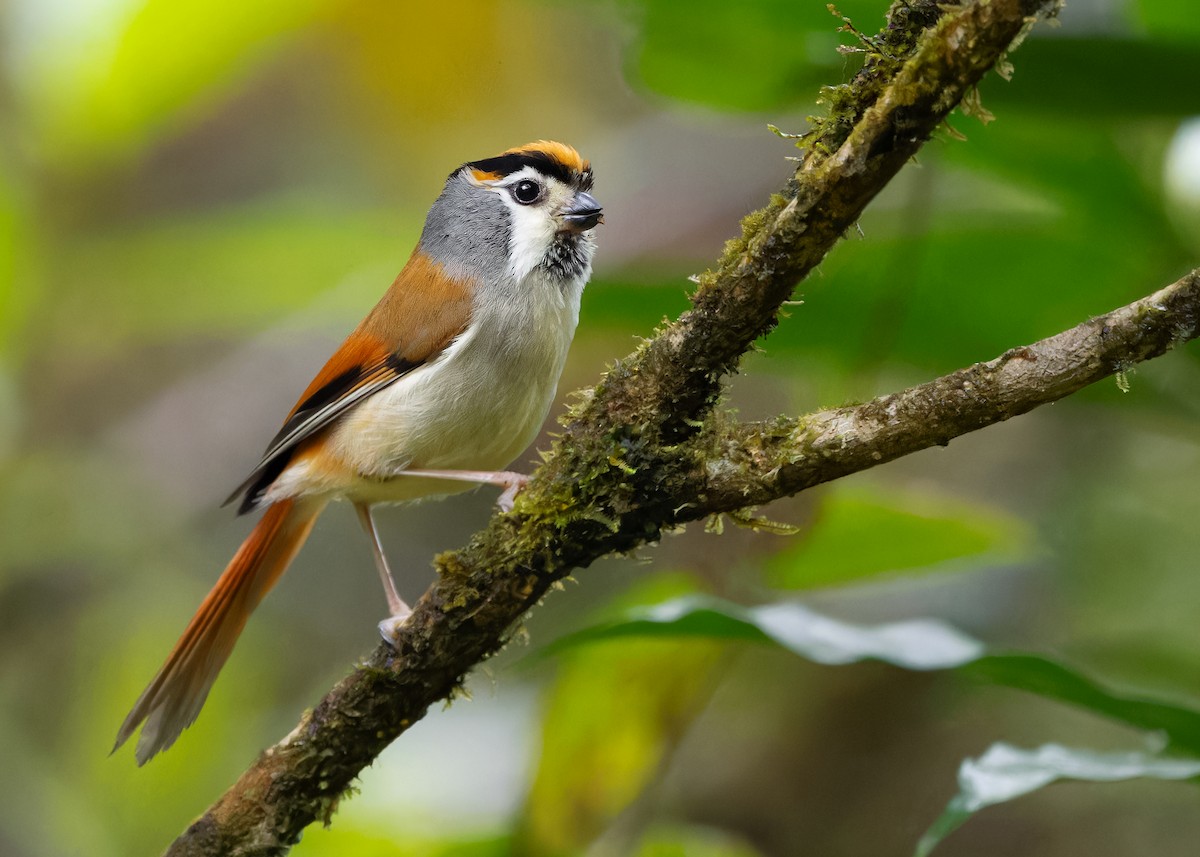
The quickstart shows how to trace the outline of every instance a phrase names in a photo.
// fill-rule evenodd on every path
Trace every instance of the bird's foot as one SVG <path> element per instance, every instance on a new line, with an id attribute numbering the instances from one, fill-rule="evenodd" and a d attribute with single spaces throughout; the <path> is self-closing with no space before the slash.
<path id="1" fill-rule="evenodd" d="M 399 612 L 385 619 L 378 623 L 378 630 L 385 643 L 395 649 L 399 633 L 402 628 L 412 614 L 412 610 L 405 607 L 403 612 Z"/>
<path id="2" fill-rule="evenodd" d="M 524 474 L 508 471 L 431 470 L 410 469 L 401 471 L 401 475 L 408 475 L 464 481 L 494 485 L 504 489 L 497 501 L 498 506 L 504 513 L 512 510 L 516 495 L 526 486 L 530 477 Z"/>
<path id="3" fill-rule="evenodd" d="M 508 477 L 508 482 L 496 482 L 495 484 L 504 485 L 504 490 L 497 499 L 496 504 L 502 512 L 510 512 L 514 505 L 516 495 L 525 488 L 529 481 L 529 476 L 514 472 L 503 472 L 495 475 Z"/>

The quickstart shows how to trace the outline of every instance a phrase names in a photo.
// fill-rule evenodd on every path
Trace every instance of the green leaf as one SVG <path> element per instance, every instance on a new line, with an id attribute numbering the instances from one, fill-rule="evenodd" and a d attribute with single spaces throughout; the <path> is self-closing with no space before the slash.
<path id="1" fill-rule="evenodd" d="M 963 674 L 997 685 L 1015 688 L 1079 707 L 1140 729 L 1159 732 L 1168 738 L 1170 747 L 1200 755 L 1200 712 L 1172 704 L 1113 694 L 1080 673 L 1043 656 L 1015 653 L 989 654 L 961 667 Z"/>
<path id="2" fill-rule="evenodd" d="M 1200 754 L 1200 711 L 1188 707 L 1116 694 L 1071 668 L 1043 656 L 1014 653 L 988 653 L 984 644 L 942 621 L 927 619 L 873 625 L 861 625 L 832 619 L 793 601 L 747 608 L 711 596 L 691 595 L 627 611 L 622 620 L 586 628 L 557 641 L 547 650 L 552 653 L 595 641 L 634 637 L 697 637 L 718 640 L 737 640 L 774 645 L 818 663 L 836 665 L 874 659 L 912 670 L 956 670 L 967 676 L 1064 702 L 1136 728 L 1162 732 L 1173 747 Z"/>
<path id="3" fill-rule="evenodd" d="M 941 498 L 926 494 L 883 492 L 860 489 L 830 491 L 823 499 L 812 531 L 794 547 L 778 553 L 766 563 L 767 578 L 775 586 L 790 589 L 810 588 L 843 583 L 885 573 L 921 569 L 929 571 L 961 568 L 963 559 L 1014 560 L 1027 553 L 1030 540 L 1026 526 L 1018 519 L 992 508 L 967 503 L 957 498 Z"/>
<path id="4" fill-rule="evenodd" d="M 959 792 L 918 843 L 916 857 L 926 857 L 948 835 L 983 808 L 1010 801 L 1063 779 L 1092 782 L 1114 782 L 1137 778 L 1184 780 L 1200 776 L 1200 760 L 1172 758 L 1137 752 L 1107 753 L 1048 744 L 1033 750 L 1025 750 L 997 742 L 979 758 L 964 760 L 958 772 Z"/>
<path id="5" fill-rule="evenodd" d="M 857 626 L 824 616 L 794 601 L 748 608 L 707 595 L 688 595 L 648 607 L 630 609 L 623 620 L 587 628 L 552 643 L 550 651 L 561 651 L 585 643 L 631 637 L 695 637 L 772 643 L 818 663 L 840 665 L 868 659 L 880 660 L 914 670 L 944 669 L 957 666 L 978 658 L 984 645 L 946 624 L 935 620 L 917 620 L 874 626 Z"/>
<path id="6" fill-rule="evenodd" d="M 714 643 L 690 644 L 677 640 L 632 641 L 573 651 L 561 666 L 547 703 L 542 729 L 541 760 L 527 800 L 517 854 L 552 855 L 575 853 L 603 831 L 643 790 L 661 768 L 661 762 L 682 735 L 712 689 L 712 672 L 722 651 Z"/>
<path id="7" fill-rule="evenodd" d="M 719 644 L 668 639 L 659 641 L 619 640 L 600 647 L 574 649 L 563 658 L 545 704 L 540 759 L 519 826 L 519 840 L 513 852 L 534 856 L 575 853 L 603 831 L 662 771 L 662 762 L 683 735 L 715 685 L 714 670 L 723 652 Z M 676 597 L 695 590 L 695 582 L 685 575 L 658 575 L 642 582 L 611 605 L 619 614 L 646 600 Z"/>

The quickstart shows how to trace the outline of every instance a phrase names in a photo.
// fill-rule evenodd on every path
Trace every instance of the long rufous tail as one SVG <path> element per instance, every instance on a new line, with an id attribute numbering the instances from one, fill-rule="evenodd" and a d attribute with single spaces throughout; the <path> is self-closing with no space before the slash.
<path id="1" fill-rule="evenodd" d="M 135 755 L 139 766 L 174 743 L 182 731 L 195 720 L 217 676 L 229 656 L 251 612 L 281 576 L 306 539 L 325 502 L 283 500 L 269 507 L 228 565 L 195 614 L 158 673 L 142 693 L 118 731 L 114 751 L 124 744 L 144 720 Z"/>

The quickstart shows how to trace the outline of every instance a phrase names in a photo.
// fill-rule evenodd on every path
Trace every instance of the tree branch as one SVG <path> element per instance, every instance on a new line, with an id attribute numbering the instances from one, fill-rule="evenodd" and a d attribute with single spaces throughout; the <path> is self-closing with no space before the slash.
<path id="1" fill-rule="evenodd" d="M 616 366 L 569 416 L 565 432 L 510 514 L 497 516 L 463 548 L 437 557 L 439 579 L 418 604 L 393 647 L 381 646 L 305 715 L 291 735 L 263 753 L 230 789 L 170 847 L 169 855 L 283 855 L 310 822 L 328 819 L 360 771 L 436 702 L 451 697 L 469 670 L 501 647 L 511 629 L 556 580 L 606 554 L 656 540 L 662 528 L 715 512 L 730 511 L 849 473 L 1021 412 L 1085 384 L 1091 353 L 1081 348 L 1060 374 L 1077 380 L 1047 383 L 1038 401 L 1006 393 L 1020 359 L 1015 351 L 958 382 L 943 380 L 865 405 L 769 425 L 724 428 L 712 409 L 722 382 L 756 338 L 770 331 L 797 281 L 815 267 L 873 198 L 1013 43 L 1034 15 L 1055 6 L 1046 0 L 988 0 L 947 9 L 930 0 L 896 0 L 864 68 L 850 84 L 832 90 L 830 115 L 810 132 L 806 156 L 782 194 L 744 221 L 741 238 L 730 243 L 716 269 L 703 275 L 689 311 Z M 1195 335 L 1195 277 L 1173 314 L 1146 311 L 1114 348 L 1097 352 L 1102 374 L 1113 371 L 1117 359 L 1133 361 L 1160 353 L 1170 341 Z M 1135 347 L 1136 333 L 1153 339 L 1159 346 Z M 920 420 L 933 420 L 934 430 L 921 430 Z"/>
<path id="2" fill-rule="evenodd" d="M 721 377 L 734 369 L 753 341 L 774 328 L 780 306 L 858 219 L 868 203 L 908 161 L 1042 10 L 1053 12 L 1058 4 L 1047 0 L 985 0 L 947 9 L 943 3 L 896 0 L 889 12 L 887 25 L 875 40 L 878 46 L 850 85 L 829 88 L 830 116 L 819 121 L 807 136 L 807 154 L 787 187 L 764 208 L 743 219 L 741 237 L 729 243 L 716 269 L 701 276 L 689 310 L 625 362 L 618 363 L 597 389 L 593 406 L 579 416 L 587 424 L 635 425 L 669 442 L 695 432 L 691 425 L 717 399 Z"/>
<path id="3" fill-rule="evenodd" d="M 822 411 L 800 418 L 731 426 L 712 434 L 702 485 L 696 487 L 698 500 L 687 514 L 693 519 L 750 505 L 762 504 L 935 445 L 947 445 L 953 438 L 1025 413 L 1041 405 L 1057 401 L 1097 381 L 1125 371 L 1200 335 L 1200 268 L 1145 298 L 1030 345 L 1012 349 L 989 362 L 976 364 L 918 386 L 858 405 Z"/>

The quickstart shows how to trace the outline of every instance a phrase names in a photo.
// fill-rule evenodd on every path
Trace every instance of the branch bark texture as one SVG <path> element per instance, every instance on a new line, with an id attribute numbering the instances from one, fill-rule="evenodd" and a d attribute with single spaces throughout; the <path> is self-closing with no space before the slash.
<path id="1" fill-rule="evenodd" d="M 783 191 L 747 220 L 714 269 L 701 276 L 691 309 L 614 367 L 568 416 L 563 435 L 510 514 L 496 516 L 465 548 L 437 557 L 439 580 L 422 598 L 393 648 L 383 645 L 327 694 L 287 737 L 263 753 L 228 791 L 169 848 L 170 855 L 272 855 L 285 853 L 309 823 L 328 819 L 361 770 L 435 703 L 452 696 L 469 670 L 502 647 L 513 627 L 557 580 L 607 554 L 656 540 L 664 528 L 768 501 L 930 446 L 1029 410 L 1196 336 L 1200 307 L 1200 275 L 1194 273 L 1155 295 L 1048 339 L 909 390 L 859 405 L 760 424 L 734 424 L 713 408 L 724 380 L 757 338 L 769 332 L 794 287 L 853 225 L 869 201 L 913 155 L 1038 14 L 1053 10 L 1047 0 L 981 0 L 950 8 L 927 0 L 896 0 L 863 69 L 852 82 L 827 92 L 831 113 L 809 136 L 806 155 Z"/>
<path id="2" fill-rule="evenodd" d="M 1031 345 L 1015 348 L 986 363 L 976 364 L 926 383 L 858 405 L 817 412 L 798 419 L 781 418 L 772 422 L 740 424 L 716 431 L 695 513 L 715 514 L 735 507 L 764 503 L 933 446 L 948 444 L 953 438 L 1008 419 L 1067 396 L 1095 382 L 1124 371 L 1200 335 L 1200 272 L 1199 268 L 1170 285 L 1142 299 Z"/>

